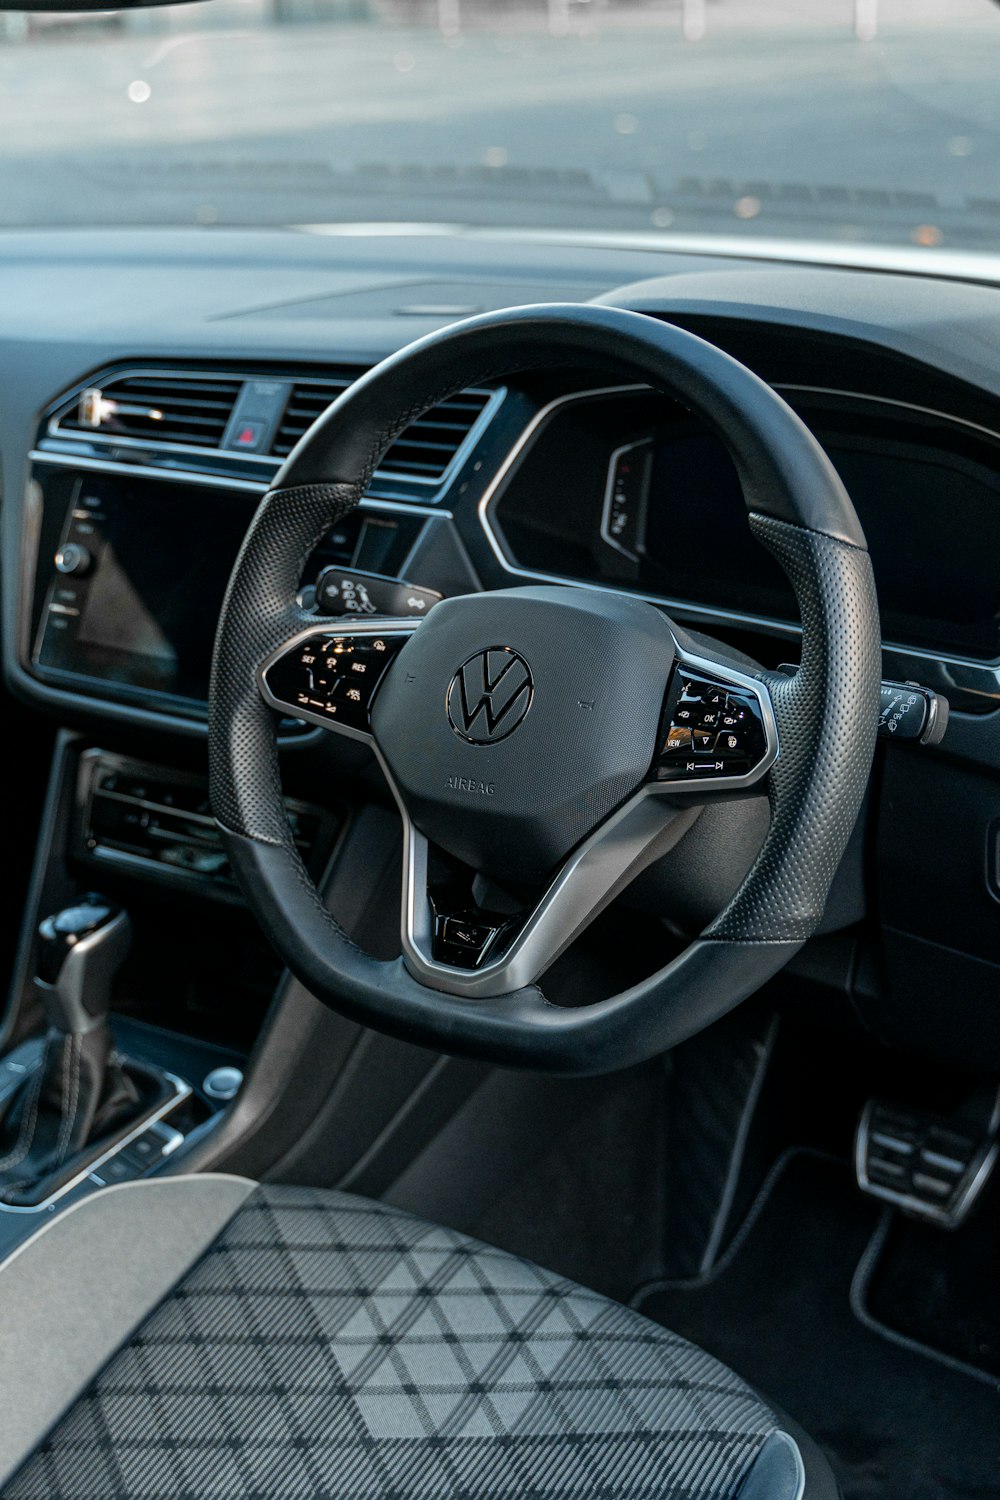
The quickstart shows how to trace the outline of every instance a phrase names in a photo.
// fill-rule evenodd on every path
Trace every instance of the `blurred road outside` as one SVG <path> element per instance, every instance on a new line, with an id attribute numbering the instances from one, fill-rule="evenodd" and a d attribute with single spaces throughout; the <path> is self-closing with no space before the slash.
<path id="1" fill-rule="evenodd" d="M 992 0 L 878 0 L 863 0 L 861 19 L 876 35 L 859 40 L 855 0 L 567 0 L 524 0 L 205 0 L 68 26 L 29 24 L 7 14 L 8 43 L 0 43 L 0 224 L 280 224 L 384 220 L 764 235 L 993 249 L 1000 238 L 1000 10 Z M 684 38 L 693 3 L 704 27 L 699 41 Z"/>

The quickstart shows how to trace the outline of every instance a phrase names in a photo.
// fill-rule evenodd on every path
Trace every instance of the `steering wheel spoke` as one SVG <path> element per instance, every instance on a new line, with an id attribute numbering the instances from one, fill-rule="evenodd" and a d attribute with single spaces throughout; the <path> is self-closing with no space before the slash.
<path id="1" fill-rule="evenodd" d="M 434 848 L 414 824 L 396 791 L 405 831 L 402 912 L 402 946 L 405 964 L 415 978 L 441 992 L 468 997 L 500 996 L 534 983 L 597 915 L 652 861 L 664 855 L 682 838 L 697 816 L 698 808 L 684 809 L 659 797 L 653 784 L 643 787 L 588 837 L 562 864 L 533 905 L 511 909 L 509 902 L 479 905 L 469 889 L 433 878 Z"/>
<path id="2" fill-rule="evenodd" d="M 371 742 L 370 711 L 377 692 L 403 645 L 421 623 L 413 619 L 356 620 L 341 618 L 320 618 L 272 652 L 259 667 L 258 680 L 263 699 L 275 710 L 350 738 Z"/>
<path id="3" fill-rule="evenodd" d="M 660 791 L 686 797 L 736 793 L 752 787 L 766 776 L 779 755 L 779 738 L 773 702 L 766 681 L 741 669 L 721 654 L 691 653 L 678 644 L 675 665 L 663 708 L 658 745 L 650 778 Z"/>

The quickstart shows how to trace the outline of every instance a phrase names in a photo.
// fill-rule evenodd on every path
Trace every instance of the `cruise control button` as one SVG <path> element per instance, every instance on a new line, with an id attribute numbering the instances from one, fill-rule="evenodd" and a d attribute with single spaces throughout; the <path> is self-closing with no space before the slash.
<path id="1" fill-rule="evenodd" d="M 391 662 L 409 637 L 409 630 L 334 633 L 328 629 L 311 634 L 271 662 L 263 676 L 271 705 L 292 714 L 368 731 L 368 711 L 378 686 Z"/>

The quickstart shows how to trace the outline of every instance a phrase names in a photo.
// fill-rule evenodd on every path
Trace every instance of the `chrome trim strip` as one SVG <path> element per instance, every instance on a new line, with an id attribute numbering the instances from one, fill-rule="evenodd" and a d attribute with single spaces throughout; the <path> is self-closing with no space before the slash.
<path id="1" fill-rule="evenodd" d="M 773 388 L 777 391 L 831 396 L 841 399 L 868 402 L 900 409 L 924 416 L 931 416 L 949 424 L 969 429 L 1000 442 L 1000 432 L 956 415 L 933 408 L 893 398 L 835 388 L 788 382 L 776 383 Z"/>
<path id="2" fill-rule="evenodd" d="M 174 1086 L 175 1093 L 162 1104 L 142 1118 L 131 1131 L 101 1155 L 90 1162 L 74 1177 L 38 1205 L 18 1206 L 0 1202 L 0 1213 L 21 1214 L 34 1214 L 50 1210 L 56 1202 L 89 1179 L 102 1166 L 152 1126 L 160 1121 L 192 1094 L 191 1086 L 172 1073 L 164 1072 L 163 1076 Z M 95 1187 L 107 1185 L 95 1183 Z"/>
<path id="3" fill-rule="evenodd" d="M 89 388 L 100 386 L 101 374 L 59 398 L 59 410 L 53 413 L 46 425 L 47 435 L 64 442 L 105 442 L 113 446 L 134 447 L 147 450 L 160 448 L 165 454 L 185 453 L 203 457 L 233 459 L 242 463 L 261 463 L 272 465 L 276 474 L 286 460 L 269 454 L 248 454 L 229 449 L 192 444 L 164 442 L 158 446 L 156 440 L 104 434 L 98 429 L 81 432 L 60 427 L 59 423 L 67 405 Z M 495 414 L 506 392 L 502 386 L 493 392 L 470 386 L 471 394 L 487 396 L 486 402 L 439 478 L 430 478 L 401 471 L 374 471 L 373 478 L 423 485 L 439 494 L 447 488 L 453 475 Z M 271 379 L 293 385 L 297 383 L 328 384 L 336 391 L 337 384 L 321 374 L 314 378 L 307 374 L 283 376 L 250 371 L 170 369 L 159 366 L 128 366 L 106 373 L 107 382 L 135 377 L 173 377 L 183 380 L 223 380 L 240 382 L 241 388 L 254 379 Z M 350 388 L 352 381 L 338 390 L 340 395 Z M 356 379 L 369 372 L 361 369 Z"/>
<path id="4" fill-rule="evenodd" d="M 594 587 L 606 592 L 621 594 L 624 590 L 524 569 L 507 558 L 491 520 L 490 510 L 496 500 L 499 488 L 534 435 L 556 410 L 567 405 L 607 397 L 616 397 L 649 392 L 650 387 L 637 384 L 597 387 L 556 397 L 540 408 L 526 425 L 486 487 L 478 503 L 477 513 L 488 542 L 500 566 L 508 573 L 533 580 L 560 583 L 575 582 L 583 586 Z"/>
<path id="5" fill-rule="evenodd" d="M 188 470 L 173 470 L 146 465 L 129 463 L 108 459 L 93 458 L 87 455 L 74 455 L 33 448 L 27 456 L 31 464 L 51 464 L 58 467 L 111 473 L 139 478 L 152 478 L 186 484 L 196 484 L 210 487 L 249 492 L 261 496 L 269 489 L 266 482 L 236 477 L 230 478 Z"/>
<path id="6" fill-rule="evenodd" d="M 404 963 L 410 974 L 425 986 L 466 999 L 498 997 L 533 983 L 611 900 L 657 856 L 679 841 L 694 819 L 695 810 L 672 807 L 657 795 L 661 788 L 651 784 L 644 786 L 570 856 L 504 954 L 477 970 L 461 970 L 436 961 L 432 955 L 433 920 L 428 897 L 429 842 L 412 823 L 377 746 L 375 751 L 397 802 L 404 823 L 404 861 L 401 924 Z"/>
<path id="7" fill-rule="evenodd" d="M 908 674 L 923 667 L 925 675 L 920 679 L 913 679 L 923 686 L 948 695 L 949 691 L 964 693 L 991 700 L 993 709 L 1000 707 L 1000 661 L 988 662 L 943 656 L 883 642 L 883 650 L 886 675 L 894 680 L 909 681 Z"/>

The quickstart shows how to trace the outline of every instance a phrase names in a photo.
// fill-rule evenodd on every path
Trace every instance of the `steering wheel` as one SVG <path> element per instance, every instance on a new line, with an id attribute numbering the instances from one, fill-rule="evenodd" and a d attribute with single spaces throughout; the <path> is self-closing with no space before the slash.
<path id="1" fill-rule="evenodd" d="M 838 476 L 813 436 L 773 390 L 718 348 L 668 323 L 609 307 L 542 305 L 472 318 L 416 342 L 356 381 L 294 448 L 256 512 L 234 568 L 218 627 L 210 696 L 209 739 L 212 801 L 236 878 L 269 939 L 290 970 L 324 1003 L 361 1023 L 418 1043 L 503 1064 L 577 1074 L 609 1072 L 657 1054 L 712 1022 L 774 975 L 814 930 L 861 805 L 873 757 L 880 673 L 880 630 L 872 571 L 860 523 Z M 446 599 L 421 620 L 320 618 L 295 603 L 306 559 L 327 531 L 358 503 L 383 453 L 415 416 L 461 390 L 522 371 L 590 367 L 667 394 L 704 419 L 728 447 L 740 475 L 751 533 L 776 558 L 792 584 L 802 621 L 802 661 L 794 676 L 747 668 L 746 659 L 695 641 L 650 602 L 585 587 L 525 587 Z M 362 952 L 327 910 L 296 849 L 281 795 L 277 749 L 279 717 L 290 714 L 371 745 L 398 804 L 404 825 L 402 956 L 391 963 Z M 545 971 L 582 930 L 643 868 L 672 849 L 707 802 L 765 790 L 771 822 L 759 855 L 725 909 L 667 967 L 612 998 L 574 1008 L 545 999 Z"/>

